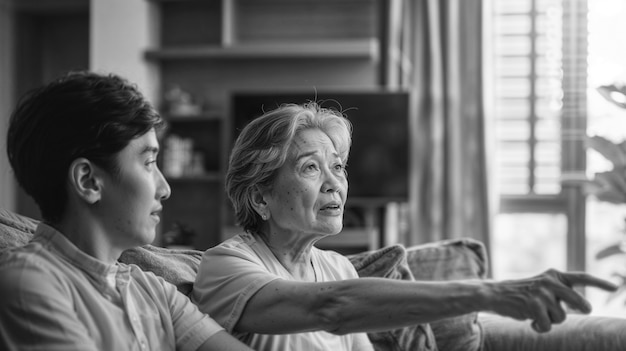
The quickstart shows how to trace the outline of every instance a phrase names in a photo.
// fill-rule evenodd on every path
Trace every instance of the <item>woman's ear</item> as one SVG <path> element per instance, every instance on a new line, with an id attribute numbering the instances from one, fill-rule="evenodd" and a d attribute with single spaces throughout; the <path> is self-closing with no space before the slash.
<path id="1" fill-rule="evenodd" d="M 252 205 L 256 212 L 265 220 L 269 219 L 270 215 L 268 205 L 263 195 L 263 193 L 258 186 L 253 190 L 251 198 L 252 200 Z"/>
<path id="2" fill-rule="evenodd" d="M 80 198 L 87 202 L 89 204 L 95 204 L 100 200 L 101 196 L 102 186 L 101 181 L 98 175 L 98 168 L 92 162 L 85 158 L 78 158 L 72 162 L 69 168 L 69 176 L 70 190 Z"/>

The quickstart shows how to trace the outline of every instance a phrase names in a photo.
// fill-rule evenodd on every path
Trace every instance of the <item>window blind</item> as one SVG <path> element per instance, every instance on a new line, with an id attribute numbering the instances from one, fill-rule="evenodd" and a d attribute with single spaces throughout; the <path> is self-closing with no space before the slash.
<path id="1" fill-rule="evenodd" d="M 562 149 L 560 112 L 562 108 L 563 87 L 562 83 L 563 61 L 563 16 L 562 0 L 495 0 L 494 5 L 494 62 L 495 66 L 494 89 L 495 93 L 494 100 L 495 124 L 497 149 L 495 153 L 498 179 L 498 191 L 504 195 L 558 194 L 561 189 L 561 163 Z"/>

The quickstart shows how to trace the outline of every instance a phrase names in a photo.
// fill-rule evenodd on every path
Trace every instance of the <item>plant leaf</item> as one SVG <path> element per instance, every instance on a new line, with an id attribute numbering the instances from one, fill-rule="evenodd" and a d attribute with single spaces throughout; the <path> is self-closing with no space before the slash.
<path id="1" fill-rule="evenodd" d="M 618 84 L 612 84 L 608 85 L 598 86 L 596 89 L 600 94 L 602 96 L 608 101 L 612 103 L 621 108 L 626 108 L 626 103 L 623 102 L 625 96 L 626 88 L 624 85 Z"/>
<path id="2" fill-rule="evenodd" d="M 626 150 L 619 145 L 603 137 L 599 136 L 594 136 L 587 138 L 588 146 L 597 151 L 608 160 L 613 163 L 614 168 L 621 168 L 626 167 Z"/>
<path id="3" fill-rule="evenodd" d="M 599 260 L 608 257 L 616 255 L 624 254 L 626 253 L 623 249 L 623 244 L 621 243 L 617 243 L 612 245 L 611 245 L 601 250 L 596 253 L 595 258 Z"/>
<path id="4" fill-rule="evenodd" d="M 596 173 L 593 179 L 585 183 L 583 189 L 585 193 L 595 195 L 599 200 L 619 204 L 626 203 L 626 178 L 621 173 L 614 170 L 610 170 L 612 171 Z"/>

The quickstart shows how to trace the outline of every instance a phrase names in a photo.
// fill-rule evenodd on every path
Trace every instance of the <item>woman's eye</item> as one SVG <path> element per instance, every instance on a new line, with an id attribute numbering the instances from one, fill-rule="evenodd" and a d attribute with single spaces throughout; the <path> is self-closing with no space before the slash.
<path id="1" fill-rule="evenodd" d="M 305 170 L 310 171 L 314 171 L 318 169 L 317 165 L 315 164 L 310 164 L 305 166 Z"/>

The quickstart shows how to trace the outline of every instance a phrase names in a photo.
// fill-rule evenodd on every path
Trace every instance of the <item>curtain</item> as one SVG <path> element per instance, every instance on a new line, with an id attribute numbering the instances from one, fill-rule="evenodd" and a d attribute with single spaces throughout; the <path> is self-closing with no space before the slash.
<path id="1" fill-rule="evenodd" d="M 410 118 L 411 150 L 410 216 L 411 235 L 405 244 L 410 245 L 446 239 L 469 237 L 481 240 L 489 247 L 489 238 L 492 204 L 488 178 L 486 124 L 483 84 L 483 0 L 408 0 L 403 2 L 404 25 L 402 50 L 410 62 L 409 68 L 403 65 L 400 84 L 411 89 L 412 110 Z"/>

